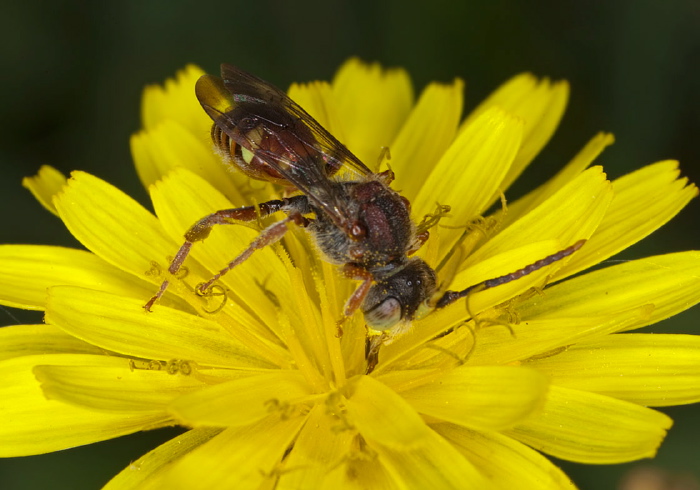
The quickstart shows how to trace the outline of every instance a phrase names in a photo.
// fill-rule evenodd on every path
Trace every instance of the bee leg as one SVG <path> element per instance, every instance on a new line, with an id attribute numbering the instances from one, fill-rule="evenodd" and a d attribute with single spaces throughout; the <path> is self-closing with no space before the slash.
<path id="1" fill-rule="evenodd" d="M 344 313 L 344 317 L 337 323 L 338 332 L 337 336 L 342 336 L 342 323 L 354 313 L 360 307 L 371 288 L 373 281 L 372 275 L 366 270 L 360 267 L 350 264 L 346 264 L 343 268 L 343 273 L 348 277 L 355 279 L 360 279 L 363 281 L 357 288 L 346 302 Z M 379 352 L 381 345 L 392 337 L 385 331 L 377 332 L 367 326 L 367 333 L 365 351 L 365 356 L 367 364 L 365 374 L 370 374 L 375 368 L 379 361 Z"/>
<path id="2" fill-rule="evenodd" d="M 347 277 L 354 279 L 358 279 L 363 281 L 357 288 L 346 302 L 344 314 L 347 317 L 351 317 L 358 308 L 359 308 L 370 289 L 373 279 L 371 274 L 366 269 L 350 264 L 346 264 L 343 268 L 343 274 Z"/>
<path id="3" fill-rule="evenodd" d="M 354 279 L 364 280 L 357 288 L 346 302 L 344 312 L 344 316 L 336 323 L 337 331 L 336 336 L 341 337 L 343 333 L 342 324 L 360 307 L 370 288 L 373 280 L 371 274 L 364 269 L 347 263 L 343 268 L 343 272 L 345 276 Z"/>
<path id="4" fill-rule="evenodd" d="M 412 255 L 418 251 L 428 239 L 430 235 L 429 231 L 425 230 L 415 235 L 413 244 L 411 246 L 407 251 L 407 255 Z"/>
<path id="5" fill-rule="evenodd" d="M 206 282 L 197 286 L 196 290 L 199 294 L 203 294 L 220 278 L 236 266 L 242 263 L 250 257 L 255 250 L 259 250 L 280 240 L 288 230 L 288 222 L 294 222 L 301 226 L 306 226 L 309 221 L 299 213 L 294 212 L 282 220 L 271 225 L 261 232 L 253 241 L 250 245 L 225 267 L 223 268 L 215 275 Z"/>
<path id="6" fill-rule="evenodd" d="M 203 240 L 208 237 L 214 225 L 229 224 L 234 224 L 239 221 L 252 221 L 260 217 L 267 216 L 281 210 L 290 209 L 294 210 L 303 209 L 309 205 L 306 196 L 296 196 L 288 199 L 272 200 L 256 205 L 217 211 L 197 221 L 185 234 L 185 240 L 168 267 L 169 274 L 175 275 L 180 270 L 192 247 L 195 242 Z M 166 279 L 161 285 L 158 291 L 144 306 L 145 311 L 150 311 L 153 306 L 163 295 L 169 285 L 170 281 Z"/>
<path id="7" fill-rule="evenodd" d="M 407 253 L 408 255 L 412 255 L 417 252 L 428 239 L 430 235 L 428 230 L 438 224 L 443 217 L 447 216 L 451 209 L 449 205 L 441 205 L 438 203 L 435 213 L 425 215 L 423 219 L 416 228 L 416 231 L 413 243 Z"/>
<path id="8" fill-rule="evenodd" d="M 442 308 L 473 292 L 485 290 L 505 284 L 521 278 L 562 259 L 571 255 L 582 247 L 586 241 L 582 239 L 569 247 L 535 262 L 523 268 L 508 274 L 495 278 L 491 279 L 467 288 L 461 291 L 446 291 L 440 298 L 435 305 L 437 309 Z"/>

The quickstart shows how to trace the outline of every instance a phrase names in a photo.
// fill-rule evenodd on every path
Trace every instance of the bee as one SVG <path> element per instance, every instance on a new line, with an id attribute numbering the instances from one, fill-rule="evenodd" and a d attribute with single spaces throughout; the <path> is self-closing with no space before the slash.
<path id="1" fill-rule="evenodd" d="M 205 294 L 219 278 L 244 261 L 254 252 L 281 239 L 292 223 L 305 229 L 315 241 L 324 259 L 340 267 L 345 276 L 361 282 L 345 303 L 344 318 L 351 317 L 359 308 L 369 329 L 383 334 L 369 337 L 366 350 L 368 373 L 377 365 L 380 343 L 406 330 L 421 308 L 443 308 L 478 289 L 487 289 L 512 281 L 572 254 L 583 245 L 582 241 L 510 274 L 492 279 L 460 291 L 447 291 L 438 295 L 436 271 L 421 258 L 412 256 L 428 238 L 428 231 L 418 231 L 410 216 L 410 201 L 389 187 L 394 177 L 392 170 L 376 173 L 371 170 L 302 108 L 276 87 L 232 65 L 221 64 L 221 78 L 205 74 L 196 83 L 195 91 L 200 104 L 213 121 L 211 136 L 216 149 L 224 154 L 228 162 L 253 179 L 273 182 L 296 189 L 298 194 L 249 206 L 217 211 L 197 221 L 184 235 L 185 241 L 170 264 L 169 272 L 174 275 L 180 270 L 194 243 L 206 239 L 214 226 L 254 220 L 282 211 L 285 217 L 264 229 L 245 250 L 206 282 L 197 286 L 197 293 Z M 149 312 L 167 289 L 170 280 L 164 280 L 159 290 L 143 307 Z"/>

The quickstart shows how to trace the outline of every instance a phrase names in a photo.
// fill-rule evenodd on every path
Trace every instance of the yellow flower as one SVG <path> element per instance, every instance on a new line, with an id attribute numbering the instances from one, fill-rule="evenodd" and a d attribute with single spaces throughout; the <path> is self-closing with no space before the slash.
<path id="1" fill-rule="evenodd" d="M 114 187 L 84 172 L 74 172 L 68 180 L 48 167 L 24 182 L 46 208 L 58 215 L 88 251 L 56 247 L 7 245 L 0 247 L 0 303 L 45 312 L 45 324 L 12 326 L 0 329 L 0 417 L 0 455 L 7 457 L 50 452 L 176 423 L 192 429 L 142 457 L 116 476 L 105 488 L 572 488 L 570 480 L 541 453 L 582 463 L 616 463 L 654 456 L 672 420 L 650 408 L 700 401 L 700 336 L 624 333 L 660 321 L 700 302 L 700 252 L 685 252 L 626 262 L 572 277 L 638 241 L 668 221 L 698 193 L 679 173 L 676 162 L 661 161 L 612 182 L 592 162 L 613 139 L 608 133 L 595 136 L 553 179 L 520 199 L 486 214 L 549 140 L 565 108 L 569 86 L 521 74 L 505 84 L 460 123 L 463 82 L 429 85 L 415 102 L 407 73 L 349 60 L 330 84 L 293 85 L 289 94 L 362 159 L 376 170 L 383 145 L 390 148 L 395 184 L 411 202 L 415 221 L 435 212 L 437 203 L 451 206 L 418 254 L 437 270 L 443 289 L 461 289 L 517 270 L 584 238 L 588 243 L 570 257 L 507 284 L 479 292 L 413 322 L 412 330 L 382 348 L 376 370 L 365 376 L 365 326 L 360 314 L 346 321 L 339 339 L 335 325 L 355 284 L 318 257 L 304 230 L 294 229 L 280 243 L 264 248 L 223 278 L 210 296 L 201 297 L 193 291 L 249 244 L 267 222 L 216 228 L 205 242 L 196 244 L 182 272 L 150 314 L 142 308 L 160 285 L 188 227 L 212 211 L 261 202 L 286 191 L 270 184 L 252 181 L 222 165 L 208 142 L 210 122 L 193 97 L 193 84 L 202 71 L 190 66 L 163 87 L 148 87 L 143 102 L 144 129 L 130 141 L 139 176 L 150 190 L 155 216 Z"/>

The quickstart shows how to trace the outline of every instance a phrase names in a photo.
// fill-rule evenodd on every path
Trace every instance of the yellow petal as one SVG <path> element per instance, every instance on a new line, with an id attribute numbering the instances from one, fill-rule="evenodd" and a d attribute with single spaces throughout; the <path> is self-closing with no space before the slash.
<path id="1" fill-rule="evenodd" d="M 515 77 L 501 86 L 478 106 L 467 118 L 463 125 L 463 129 L 474 119 L 490 108 L 496 106 L 522 119 L 525 123 L 525 132 L 522 146 L 509 171 L 503 182 L 504 191 L 514 181 L 550 139 L 558 125 L 568 101 L 569 87 L 566 81 L 551 82 L 547 78 L 540 80 L 530 74 L 525 73 Z"/>
<path id="2" fill-rule="evenodd" d="M 370 447 L 379 454 L 379 459 L 398 483 L 399 488 L 420 489 L 461 489 L 465 488 L 486 489 L 492 488 L 492 483 L 476 469 L 477 468 L 448 442 L 437 434 L 431 431 L 419 447 L 409 450 L 399 450 L 387 447 L 376 441 L 370 442 Z"/>
<path id="3" fill-rule="evenodd" d="M 61 286 L 50 289 L 45 321 L 59 326 L 76 337 L 109 350 L 131 356 L 166 361 L 173 359 L 192 361 L 209 366 L 236 367 L 247 366 L 272 367 L 253 353 L 248 347 L 238 341 L 216 322 L 162 306 L 152 313 L 145 312 L 141 301 L 75 287 Z"/>
<path id="4" fill-rule="evenodd" d="M 354 453 L 341 464 L 336 466 L 325 474 L 322 486 L 318 487 L 305 487 L 306 477 L 313 470 L 309 468 L 297 479 L 292 479 L 295 473 L 289 473 L 289 478 L 285 478 L 287 474 L 283 475 L 279 484 L 280 490 L 285 489 L 313 488 L 348 489 L 364 490 L 370 488 L 374 490 L 394 490 L 398 488 L 403 488 L 387 470 L 385 466 L 375 453 L 367 448 L 366 452 L 359 453 L 355 458 Z M 292 480 L 291 485 L 286 485 L 286 480 Z"/>
<path id="5" fill-rule="evenodd" d="M 130 142 L 131 151 L 137 172 L 144 186 L 147 187 L 154 183 L 175 168 L 185 168 L 205 179 L 232 200 L 239 202 L 245 202 L 240 189 L 247 185 L 249 179 L 243 173 L 238 171 L 230 160 L 216 152 L 211 141 L 203 142 L 201 137 L 192 133 L 179 123 L 171 120 L 166 120 L 152 128 L 132 135 Z"/>
<path id="6" fill-rule="evenodd" d="M 678 163 L 674 161 L 664 161 L 643 168 L 614 181 L 613 185 L 614 197 L 603 221 L 582 250 L 574 255 L 571 259 L 557 274 L 553 280 L 568 276 L 594 265 L 629 247 L 654 231 L 674 217 L 690 200 L 698 195 L 698 189 L 692 184 L 687 184 L 687 179 L 679 179 Z"/>
<path id="7" fill-rule="evenodd" d="M 578 317 L 557 316 L 556 313 L 550 317 L 521 318 L 520 322 L 508 327 L 497 323 L 492 325 L 486 324 L 483 328 L 479 328 L 474 336 L 475 346 L 470 354 L 469 362 L 477 365 L 486 364 L 503 364 L 535 357 L 544 357 L 555 354 L 559 351 L 576 342 L 597 338 L 626 329 L 637 323 L 648 320 L 654 308 L 647 306 L 612 312 L 598 316 L 591 315 Z M 458 336 L 453 342 L 459 342 Z M 443 347 L 455 348 L 450 345 Z"/>
<path id="8" fill-rule="evenodd" d="M 147 86 L 144 90 L 142 100 L 141 113 L 143 125 L 147 129 L 151 129 L 166 120 L 174 120 L 186 127 L 193 133 L 208 136 L 208 129 L 211 125 L 211 121 L 202 109 L 195 96 L 194 86 L 196 82 L 204 73 L 200 68 L 194 65 L 189 65 L 177 72 L 176 77 L 166 80 L 164 86 L 156 85 Z"/>
<path id="9" fill-rule="evenodd" d="M 96 442 L 166 425 L 170 425 L 172 421 L 162 412 L 102 412 L 66 404 L 53 400 L 47 400 L 31 370 L 38 364 L 61 364 L 70 360 L 75 360 L 75 356 L 65 356 L 61 354 L 18 357 L 0 362 L 0 377 L 3 381 L 0 385 L 0 417 L 4 420 L 13 422 L 0 424 L 0 457 L 12 457 L 46 453 Z"/>
<path id="10" fill-rule="evenodd" d="M 513 426 L 523 421 L 541 408 L 548 388 L 548 379 L 535 370 L 524 369 L 520 367 L 502 366 L 462 366 L 450 371 L 427 384 L 402 392 L 401 395 L 419 412 L 438 419 L 480 430 L 502 430 Z"/>
<path id="11" fill-rule="evenodd" d="M 42 325 L 12 325 L 0 328 L 0 360 L 10 359 L 10 358 L 40 354 L 103 354 L 103 350 L 67 334 L 54 325 L 40 324 Z"/>
<path id="12" fill-rule="evenodd" d="M 653 457 L 671 425 L 673 421 L 664 414 L 635 404 L 592 393 L 552 386 L 543 410 L 520 426 L 505 433 L 538 450 L 559 458 L 582 463 L 597 464 L 607 464 L 627 462 L 648 457 Z"/>
<path id="13" fill-rule="evenodd" d="M 570 279 L 554 285 L 545 290 L 545 299 L 534 297 L 518 305 L 518 311 L 523 319 L 534 318 L 559 318 L 607 315 L 643 307 L 650 309 L 650 314 L 641 317 L 627 328 L 638 328 L 661 321 L 690 307 L 700 301 L 700 252 L 689 251 L 664 255 L 626 262 Z"/>
<path id="14" fill-rule="evenodd" d="M 535 295 L 519 303 L 514 309 L 518 316 L 518 322 L 510 321 L 512 331 L 498 324 L 485 328 L 479 328 L 475 336 L 476 345 L 470 354 L 469 362 L 476 364 L 504 363 L 551 354 L 576 342 L 589 341 L 609 334 L 641 327 L 655 323 L 687 309 L 700 301 L 700 252 L 683 252 L 623 263 L 556 284 L 548 288 L 541 295 Z M 385 353 L 395 351 L 402 338 L 386 348 Z"/>
<path id="15" fill-rule="evenodd" d="M 293 413 L 301 411 L 300 399 L 310 394 L 309 386 L 299 371 L 285 370 L 272 370 L 262 374 L 242 377 L 180 396 L 170 404 L 170 411 L 186 426 L 235 426 L 248 425 L 266 417 L 271 413 Z"/>
<path id="16" fill-rule="evenodd" d="M 197 428 L 189 431 L 168 441 L 130 464 L 110 481 L 102 490 L 132 490 L 136 488 L 143 490 L 155 490 L 164 488 L 162 479 L 163 475 L 173 462 L 205 443 L 218 434 L 221 429 L 205 428 Z"/>
<path id="17" fill-rule="evenodd" d="M 492 238 L 466 260 L 465 265 L 483 260 L 496 252 L 511 249 L 529 242 L 557 239 L 563 244 L 570 245 L 580 239 L 589 237 L 595 230 L 603 218 L 613 197 L 611 187 L 600 167 L 595 167 L 585 171 L 536 208 L 512 224 Z"/>
<path id="18" fill-rule="evenodd" d="M 269 484 L 278 477 L 274 470 L 280 461 L 306 420 L 305 416 L 282 420 L 277 416 L 270 416 L 255 424 L 247 426 L 227 429 L 206 443 L 174 462 L 164 479 L 162 488 L 199 488 L 206 489 L 223 488 L 234 488 L 238 490 L 258 489 L 267 482 Z"/>
<path id="19" fill-rule="evenodd" d="M 383 444 L 400 449 L 406 449 L 419 446 L 422 438 L 426 438 L 429 430 L 417 412 L 404 400 L 392 390 L 372 377 L 360 376 L 348 385 L 349 393 L 347 403 L 347 411 L 354 425 L 366 439 L 381 440 Z"/>
<path id="20" fill-rule="evenodd" d="M 336 323 L 340 309 L 330 312 L 325 300 L 323 291 L 319 292 L 321 305 L 325 312 L 320 312 L 317 303 L 310 295 L 311 291 L 306 290 L 308 283 L 303 282 L 301 271 L 292 269 L 289 274 L 292 281 L 291 289 L 300 295 L 281 316 L 285 330 L 283 337 L 299 369 L 310 384 L 319 390 L 326 389 L 328 380 L 338 383 L 343 383 L 346 378 L 338 340 Z M 290 317 L 287 313 L 297 314 Z"/>
<path id="21" fill-rule="evenodd" d="M 530 246 L 546 245 L 545 240 L 559 240 L 562 249 L 573 244 L 578 240 L 590 236 L 603 218 L 612 198 L 612 192 L 608 183 L 598 167 L 588 170 L 532 211 L 489 240 L 480 248 L 470 255 L 461 266 L 463 274 L 458 274 L 454 281 L 455 285 L 450 284 L 450 289 L 458 290 L 463 287 L 475 284 L 471 279 L 472 273 L 468 270 L 472 264 L 479 264 L 486 260 L 506 251 L 510 254 L 515 249 L 527 245 L 523 250 L 530 252 Z M 545 273 L 552 275 L 552 271 L 562 267 L 568 259 L 553 262 L 546 270 L 539 270 L 518 280 L 475 294 L 479 301 L 490 300 L 473 307 L 472 312 L 477 313 L 483 309 L 507 300 L 541 280 Z M 553 253 L 543 246 L 543 253 L 537 260 L 546 258 Z M 491 276 L 495 278 L 517 271 L 513 269 Z M 524 263 L 519 267 L 524 267 L 529 264 Z M 453 306 L 449 311 L 454 312 Z"/>
<path id="22" fill-rule="evenodd" d="M 532 361 L 528 364 L 550 376 L 553 384 L 574 389 L 595 392 L 647 406 L 669 406 L 700 402 L 700 337 L 693 335 L 621 334 L 576 344 L 560 354 Z"/>
<path id="23" fill-rule="evenodd" d="M 151 188 L 151 197 L 157 214 L 164 228 L 170 233 L 174 240 L 184 236 L 185 232 L 198 221 L 213 212 L 234 207 L 231 203 L 206 181 L 182 168 L 171 173 L 168 177 Z M 263 293 L 260 281 L 264 281 L 264 288 L 274 294 L 280 304 L 290 304 L 293 295 L 286 268 L 271 245 L 254 252 L 251 257 L 223 277 L 220 282 L 228 287 L 227 298 L 254 311 L 264 323 L 272 328 L 277 324 L 277 309 L 269 296 Z M 237 224 L 214 226 L 210 235 L 204 242 L 196 243 L 186 264 L 189 272 L 185 280 L 193 285 L 207 280 L 247 248 L 259 234 L 259 230 Z M 182 294 L 197 302 L 201 301 L 191 290 Z M 177 252 L 177 245 L 166 254 L 172 257 Z"/>
<path id="24" fill-rule="evenodd" d="M 420 217 L 433 211 L 437 202 L 451 206 L 449 217 L 445 222 L 458 228 L 441 230 L 441 247 L 445 250 L 450 248 L 463 231 L 463 227 L 481 214 L 501 187 L 502 181 L 507 172 L 520 145 L 522 136 L 522 122 L 496 108 L 492 108 L 484 113 L 476 119 L 461 133 L 438 163 L 422 186 L 412 206 L 414 215 Z"/>
<path id="25" fill-rule="evenodd" d="M 480 471 L 489 477 L 495 488 L 506 490 L 518 489 L 523 490 L 557 489 L 566 490 L 571 490 L 575 488 L 573 482 L 557 467 L 549 460 L 540 453 L 510 438 L 497 433 L 473 431 L 453 424 L 441 423 L 432 426 L 436 431 L 448 440 L 466 457 L 478 467 Z"/>
<path id="26" fill-rule="evenodd" d="M 80 358 L 86 360 L 78 366 L 39 365 L 34 368 L 34 373 L 48 399 L 54 400 L 99 411 L 164 412 L 167 404 L 180 395 L 205 386 L 203 382 L 194 377 L 178 373 L 174 374 L 164 371 L 133 369 L 127 359 L 104 356 L 66 355 L 65 358 Z"/>
<path id="27" fill-rule="evenodd" d="M 475 263 L 465 268 L 455 276 L 450 286 L 453 290 L 461 290 L 479 283 L 515 272 L 555 253 L 562 249 L 563 245 L 558 240 L 548 240 L 531 243 L 508 250 Z M 552 268 L 548 266 L 539 271 L 535 272 L 515 281 L 496 287 L 497 291 L 491 290 L 488 294 L 498 293 L 501 297 L 489 307 L 499 303 L 531 287 L 533 283 L 539 282 L 544 271 Z M 505 296 L 502 291 L 514 288 L 518 289 L 517 293 L 509 291 Z M 472 312 L 482 311 L 483 307 L 475 307 Z M 470 302 L 481 293 L 476 293 L 470 298 Z"/>
<path id="28" fill-rule="evenodd" d="M 285 461 L 285 466 L 293 470 L 281 473 L 276 490 L 293 489 L 354 488 L 391 489 L 395 488 L 393 481 L 379 460 L 356 443 L 354 430 L 338 430 L 338 421 L 327 414 L 327 406 L 317 404 L 312 410 L 306 423 L 295 441 L 293 449 Z"/>
<path id="29" fill-rule="evenodd" d="M 547 275 L 557 265 L 553 264 L 516 280 L 482 291 L 476 291 L 440 310 L 434 311 L 422 319 L 414 321 L 411 335 L 402 336 L 382 348 L 382 361 L 377 370 L 381 371 L 386 363 L 400 357 L 404 357 L 407 353 L 422 346 L 447 330 L 469 320 L 474 316 L 486 310 L 502 303 L 536 286 L 541 286 Z M 560 250 L 562 246 L 555 240 L 532 243 L 492 257 L 469 267 L 455 277 L 448 289 L 458 291 L 486 280 L 500 277 L 518 270 Z"/>
<path id="30" fill-rule="evenodd" d="M 62 189 L 66 182 L 66 177 L 60 172 L 51 166 L 44 165 L 40 169 L 36 176 L 30 177 L 25 177 L 21 184 L 30 191 L 43 207 L 55 215 L 59 215 L 58 214 L 53 203 L 53 197 Z"/>
<path id="31" fill-rule="evenodd" d="M 332 83 L 334 97 L 339 118 L 343 125 L 344 144 L 369 167 L 375 169 L 378 165 L 378 159 L 383 147 L 389 147 L 394 140 L 410 111 L 413 101 L 413 91 L 409 75 L 402 69 L 382 69 L 378 63 L 366 64 L 354 58 L 347 61 L 338 71 Z"/>
<path id="32" fill-rule="evenodd" d="M 454 139 L 462 112 L 464 83 L 458 79 L 453 84 L 447 85 L 434 83 L 426 87 L 394 142 L 390 146 L 391 161 L 388 163 L 397 176 L 393 187 L 400 190 L 401 194 L 412 201 L 420 188 L 440 157 L 444 154 Z"/>
<path id="33" fill-rule="evenodd" d="M 146 299 L 154 292 L 152 285 L 114 267 L 95 255 L 85 251 L 60 247 L 28 245 L 0 245 L 0 304 L 27 309 L 45 309 L 47 288 L 56 285 L 71 285 L 104 290 L 115 294 Z"/>
<path id="34" fill-rule="evenodd" d="M 371 377 L 361 376 L 350 386 L 346 406 L 351 423 L 356 427 L 372 449 L 378 453 L 380 459 L 394 478 L 410 488 L 488 488 L 487 483 L 470 462 L 465 459 L 446 441 L 429 428 L 412 408 L 395 392 Z"/>
<path id="35" fill-rule="evenodd" d="M 605 148 L 614 142 L 614 136 L 609 133 L 597 133 L 577 154 L 569 163 L 552 178 L 542 185 L 516 201 L 508 204 L 507 213 L 502 218 L 502 226 L 511 223 L 539 205 L 571 181 L 592 164 Z"/>
<path id="36" fill-rule="evenodd" d="M 341 142 L 346 141 L 343 132 L 343 125 L 339 118 L 331 86 L 328 82 L 322 81 L 316 81 L 311 83 L 301 84 L 293 83 L 288 90 L 289 97 L 296 102 L 314 118 L 321 126 L 327 130 L 337 139 Z"/>
<path id="37" fill-rule="evenodd" d="M 152 267 L 152 261 L 161 259 L 176 250 L 178 245 L 167 236 L 156 218 L 132 199 L 118 189 L 99 179 L 83 172 L 74 172 L 66 187 L 54 200 L 58 213 L 71 233 L 87 248 L 110 264 L 143 278 Z"/>

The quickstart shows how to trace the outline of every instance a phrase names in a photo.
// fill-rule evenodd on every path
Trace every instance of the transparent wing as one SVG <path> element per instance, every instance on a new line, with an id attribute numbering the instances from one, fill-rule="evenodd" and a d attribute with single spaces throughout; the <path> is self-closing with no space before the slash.
<path id="1" fill-rule="evenodd" d="M 221 64 L 221 73 L 224 85 L 237 101 L 236 97 L 263 104 L 269 104 L 282 109 L 302 122 L 309 129 L 314 141 L 302 141 L 309 145 L 323 154 L 326 161 L 336 171 L 341 167 L 362 176 L 373 173 L 370 169 L 301 107 L 282 91 L 267 82 L 236 67 L 228 64 Z"/>
<path id="2" fill-rule="evenodd" d="M 329 178 L 329 174 L 335 173 L 341 166 L 350 169 L 359 176 L 372 175 L 371 171 L 307 113 L 282 92 L 273 86 L 249 74 L 229 65 L 222 65 L 223 79 L 206 74 L 197 81 L 196 94 L 202 106 L 217 125 L 237 144 L 249 150 L 307 196 L 317 207 L 321 209 L 340 227 L 350 233 L 353 221 L 347 209 L 347 203 L 343 195 L 338 193 L 336 185 Z M 261 145 L 261 130 L 264 134 L 266 145 Z M 253 128 L 257 129 L 255 135 L 251 136 Z"/>

